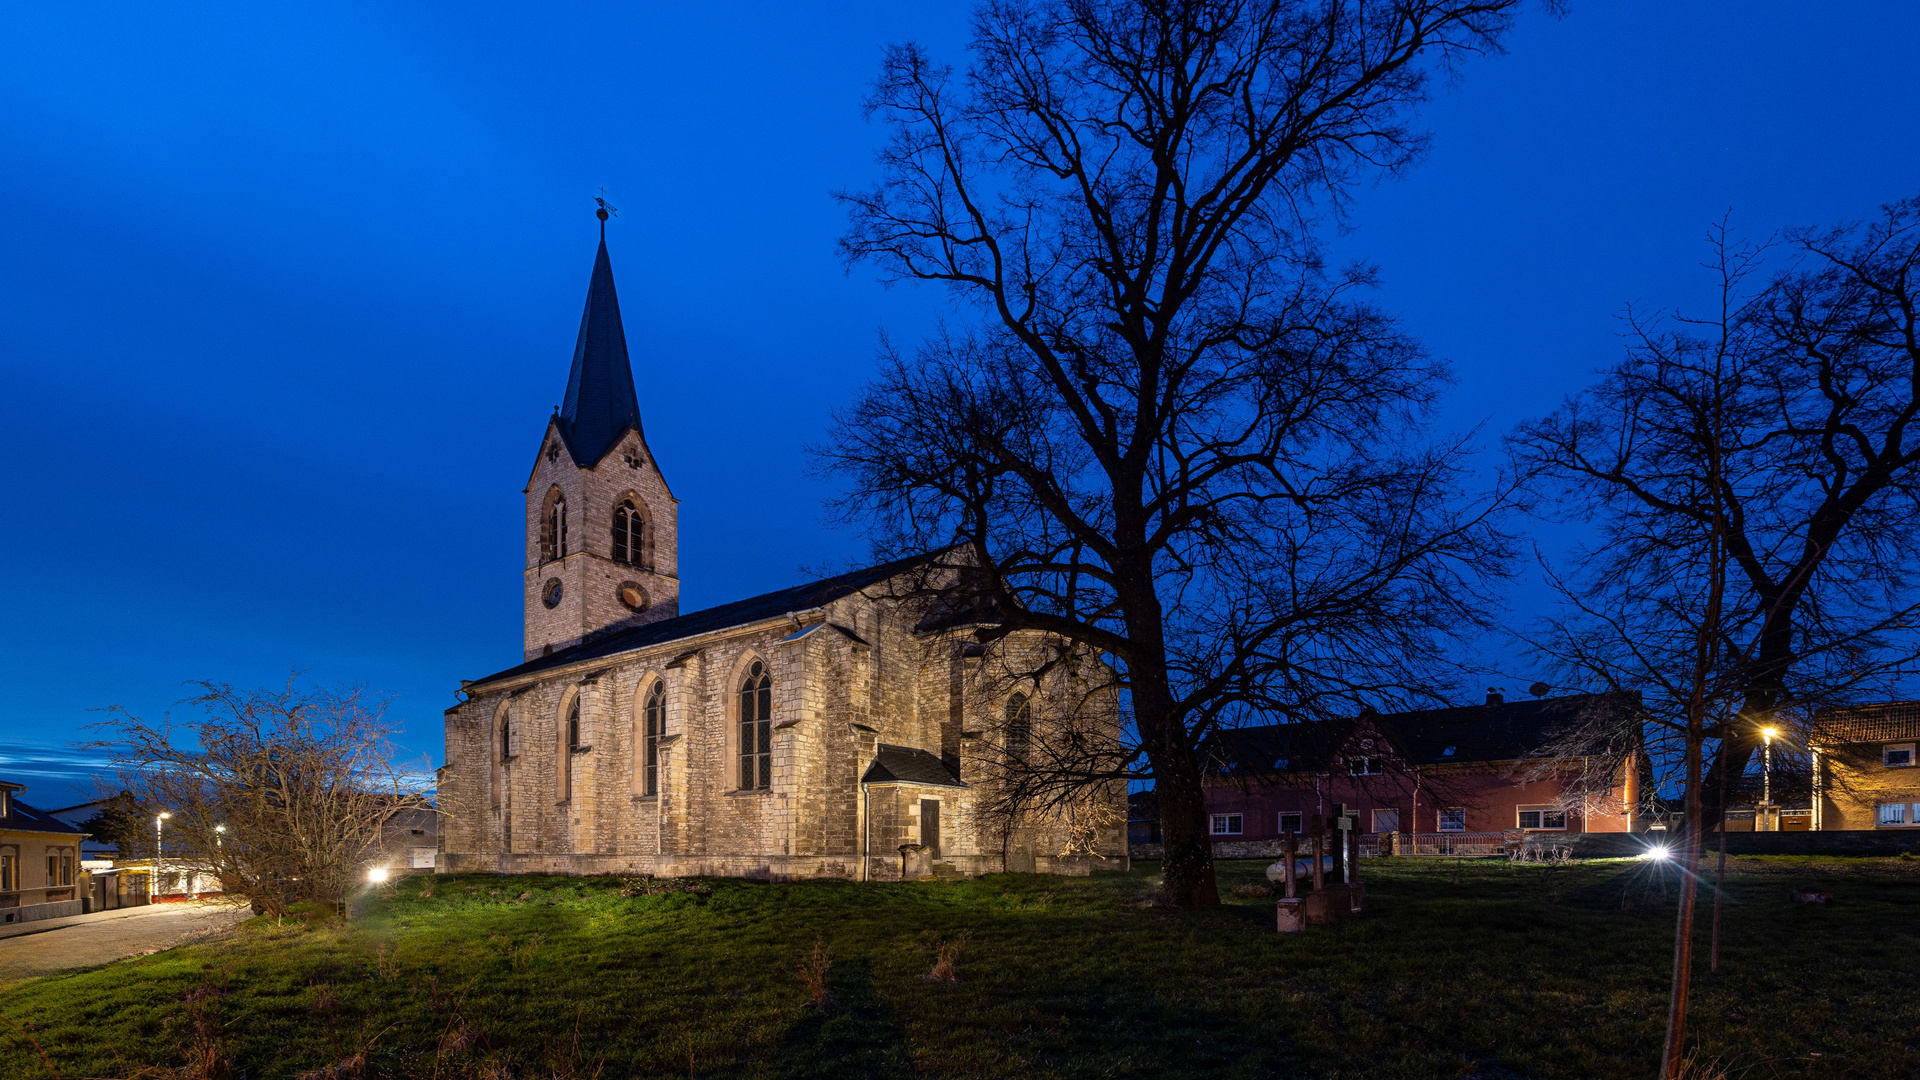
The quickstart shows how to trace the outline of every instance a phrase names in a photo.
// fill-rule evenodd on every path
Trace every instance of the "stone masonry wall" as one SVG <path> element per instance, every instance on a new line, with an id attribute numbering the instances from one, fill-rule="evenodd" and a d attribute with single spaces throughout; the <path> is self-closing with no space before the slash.
<path id="1" fill-rule="evenodd" d="M 656 622 L 679 614 L 679 584 L 677 572 L 677 504 L 639 433 L 630 430 L 594 468 L 578 468 L 562 445 L 557 429 L 550 424 L 525 494 L 526 570 L 524 574 L 525 658 L 570 645 L 603 631 Z M 633 496 L 649 515 L 654 539 L 652 571 L 612 561 L 612 527 L 614 507 L 625 497 Z M 541 561 L 542 522 L 550 492 L 557 488 L 567 500 L 567 558 L 546 562 Z M 627 579 L 641 584 L 650 604 L 644 612 L 632 612 L 618 598 L 618 587 Z M 547 580 L 557 578 L 563 585 L 563 601 L 550 610 L 541 602 Z"/>

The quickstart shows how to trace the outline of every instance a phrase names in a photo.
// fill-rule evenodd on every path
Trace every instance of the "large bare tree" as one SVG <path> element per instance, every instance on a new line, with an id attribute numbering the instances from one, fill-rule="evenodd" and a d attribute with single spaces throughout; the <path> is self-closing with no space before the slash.
<path id="1" fill-rule="evenodd" d="M 164 811 L 169 849 L 176 857 L 211 866 L 229 896 L 249 901 L 257 912 L 284 915 L 289 902 L 305 899 L 332 905 L 342 905 L 378 839 L 381 825 L 398 811 L 430 807 L 421 778 L 398 766 L 384 702 L 360 689 L 306 688 L 291 678 L 283 688 L 248 690 L 207 682 L 188 704 L 198 715 L 188 722 L 143 720 L 120 709 L 103 725 L 102 740 L 92 745 L 110 753 L 119 782 L 140 807 L 147 823 Z"/>
<path id="2" fill-rule="evenodd" d="M 1631 319 L 1628 357 L 1595 386 L 1515 437 L 1521 459 L 1566 508 L 1601 519 L 1606 541 L 1592 552 L 1596 570 L 1621 573 L 1651 551 L 1685 543 L 1719 543 L 1736 572 L 1727 598 L 1733 653 L 1740 656 L 1740 709 L 1708 733 L 1716 745 L 1702 796 L 1701 827 L 1712 828 L 1722 815 L 1720 792 L 1736 789 L 1768 726 L 1784 726 L 1781 709 L 1844 699 L 1846 691 L 1888 686 L 1914 651 L 1908 628 L 1920 540 L 1920 284 L 1920 199 L 1888 205 L 1871 221 L 1830 229 L 1792 231 L 1784 240 L 1792 264 L 1754 287 L 1764 250 L 1736 250 L 1718 233 L 1721 310 L 1708 319 Z M 1715 362 L 1714 386 L 1723 399 L 1724 426 L 1716 431 L 1699 423 L 1699 385 Z M 1697 484 L 1716 455 L 1724 462 L 1714 500 L 1703 499 Z"/>
<path id="3" fill-rule="evenodd" d="M 1389 696 L 1433 687 L 1434 637 L 1474 626 L 1480 612 L 1476 573 L 1503 555 L 1484 503 L 1462 505 L 1460 447 L 1423 447 L 1414 434 L 1445 372 L 1387 317 L 1361 300 L 1369 272 L 1327 273 L 1314 242 L 1316 215 L 1336 211 L 1356 181 L 1409 167 L 1425 144 L 1408 119 L 1431 83 L 1465 56 L 1498 48 L 1515 0 L 1042 0 L 981 6 L 964 75 L 910 45 L 890 48 L 869 106 L 890 132 L 876 189 L 844 195 L 852 217 L 843 252 L 897 280 L 942 282 L 972 318 L 906 355 L 890 352 L 884 374 L 839 420 L 826 460 L 852 480 L 849 508 L 877 526 L 882 548 L 942 551 L 996 614 L 985 639 L 1037 633 L 1106 659 L 1130 718 L 1124 747 L 1092 747 L 1030 789 L 1063 801 L 1088 785 L 1150 778 L 1159 794 L 1168 898 L 1180 905 L 1217 903 L 1196 748 L 1213 727 L 1256 714 L 1297 719 L 1351 712 Z"/>

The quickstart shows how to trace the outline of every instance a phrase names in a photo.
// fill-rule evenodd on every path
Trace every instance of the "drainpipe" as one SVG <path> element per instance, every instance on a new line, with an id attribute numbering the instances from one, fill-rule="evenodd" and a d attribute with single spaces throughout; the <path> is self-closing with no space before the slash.
<path id="1" fill-rule="evenodd" d="M 869 880 L 870 857 L 870 823 L 868 789 L 868 784 L 864 780 L 859 784 L 861 828 L 862 833 L 860 881 L 865 882 Z"/>

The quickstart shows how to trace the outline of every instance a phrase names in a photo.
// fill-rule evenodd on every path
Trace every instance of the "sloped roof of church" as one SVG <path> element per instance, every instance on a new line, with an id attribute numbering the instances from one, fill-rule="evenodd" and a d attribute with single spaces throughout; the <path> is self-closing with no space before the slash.
<path id="1" fill-rule="evenodd" d="M 879 583 L 921 564 L 928 556 L 919 555 L 753 597 L 621 631 L 560 650 L 485 677 L 469 685 L 471 691 L 495 682 L 587 660 L 613 655 L 775 618 L 786 614 L 816 608 Z"/>
<path id="2" fill-rule="evenodd" d="M 603 226 L 566 389 L 557 423 L 574 463 L 582 467 L 595 467 L 629 427 L 640 429 L 640 414 Z"/>
<path id="3" fill-rule="evenodd" d="M 865 783 L 905 782 L 925 785 L 967 787 L 939 757 L 924 749 L 883 743 L 877 745 L 875 758 L 860 782 Z"/>

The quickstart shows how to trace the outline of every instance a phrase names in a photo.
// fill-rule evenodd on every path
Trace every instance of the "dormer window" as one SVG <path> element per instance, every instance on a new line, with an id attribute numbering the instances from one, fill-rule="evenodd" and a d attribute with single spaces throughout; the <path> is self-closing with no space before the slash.
<path id="1" fill-rule="evenodd" d="M 1441 756 L 1446 757 L 1454 757 L 1457 751 L 1457 746 L 1449 745 L 1443 749 Z"/>
<path id="2" fill-rule="evenodd" d="M 1884 745 L 1882 759 L 1884 767 L 1908 767 L 1914 765 L 1915 744 L 1911 743 Z"/>

